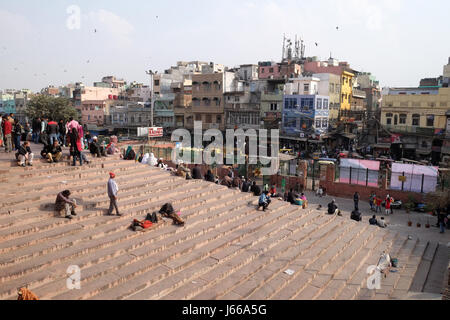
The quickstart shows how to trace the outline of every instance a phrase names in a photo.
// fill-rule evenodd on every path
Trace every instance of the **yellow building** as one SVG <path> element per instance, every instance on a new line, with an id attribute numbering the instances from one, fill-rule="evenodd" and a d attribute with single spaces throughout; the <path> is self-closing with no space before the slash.
<path id="1" fill-rule="evenodd" d="M 340 106 L 341 116 L 345 118 L 348 117 L 351 109 L 351 102 L 353 90 L 353 79 L 355 75 L 354 74 L 347 71 L 343 71 L 341 78 L 341 102 Z"/>
<path id="2" fill-rule="evenodd" d="M 401 88 L 389 89 L 389 94 L 383 97 L 383 102 L 381 118 L 381 123 L 388 128 L 396 131 L 411 132 L 416 132 L 418 128 L 422 128 L 431 129 L 434 133 L 435 129 L 446 129 L 446 114 L 450 107 L 450 88 L 436 88 Z"/>
<path id="3" fill-rule="evenodd" d="M 417 88 L 391 88 L 383 97 L 383 101 L 381 115 L 381 123 L 385 129 L 392 133 L 397 135 L 392 147 L 398 148 L 399 154 L 406 158 L 432 159 L 433 163 L 438 163 L 441 157 L 441 153 L 445 136 L 445 131 L 447 123 L 447 114 L 450 109 L 450 88 L 436 87 L 419 87 Z"/>

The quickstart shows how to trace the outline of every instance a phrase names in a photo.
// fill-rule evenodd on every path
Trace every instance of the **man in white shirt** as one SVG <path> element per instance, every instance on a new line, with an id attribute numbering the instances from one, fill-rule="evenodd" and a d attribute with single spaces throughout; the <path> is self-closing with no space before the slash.
<path id="1" fill-rule="evenodd" d="M 118 197 L 117 198 L 119 189 L 117 184 L 114 179 L 115 179 L 115 174 L 111 172 L 110 174 L 110 178 L 107 185 L 108 189 L 108 195 L 110 199 L 110 206 L 108 211 L 108 215 L 112 215 L 112 213 L 115 207 L 115 209 L 118 217 L 122 215 L 119 212 L 117 201 Z"/>

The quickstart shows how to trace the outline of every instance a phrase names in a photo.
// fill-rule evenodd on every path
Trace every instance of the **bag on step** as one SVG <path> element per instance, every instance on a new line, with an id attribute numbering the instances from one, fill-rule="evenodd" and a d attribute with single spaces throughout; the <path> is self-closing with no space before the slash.
<path id="1" fill-rule="evenodd" d="M 173 224 L 180 226 L 184 226 L 185 222 L 183 220 L 179 215 L 175 213 L 172 213 L 168 216 L 173 220 Z"/>

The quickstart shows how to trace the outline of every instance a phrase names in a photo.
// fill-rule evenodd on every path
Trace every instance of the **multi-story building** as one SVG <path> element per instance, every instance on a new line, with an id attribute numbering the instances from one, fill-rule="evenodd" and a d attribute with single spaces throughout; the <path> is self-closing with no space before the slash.
<path id="1" fill-rule="evenodd" d="M 126 105 L 122 105 L 112 106 L 110 109 L 110 114 L 107 116 L 105 116 L 105 124 L 108 128 L 117 132 L 128 132 L 133 133 L 137 132 L 137 127 L 149 127 L 151 120 L 151 112 L 150 108 L 146 108 L 139 104 L 130 104 Z"/>
<path id="2" fill-rule="evenodd" d="M 346 62 L 340 62 L 335 59 L 331 58 L 327 61 L 315 61 L 311 59 L 305 62 L 303 67 L 305 72 L 313 74 L 322 73 L 329 73 L 337 75 L 341 77 L 340 82 L 340 116 L 340 120 L 348 118 L 350 114 L 351 106 L 351 101 L 353 86 L 354 71 L 350 67 L 350 65 Z"/>
<path id="3" fill-rule="evenodd" d="M 341 120 L 344 119 L 351 117 L 351 101 L 353 93 L 353 80 L 354 74 L 350 72 L 344 70 L 341 76 L 341 103 L 340 108 Z"/>
<path id="4" fill-rule="evenodd" d="M 317 73 L 312 75 L 315 79 L 316 78 L 320 79 L 319 86 L 319 94 L 324 95 L 329 97 L 329 114 L 330 122 L 335 122 L 338 120 L 341 100 L 341 77 L 335 74 L 329 73 Z"/>
<path id="5" fill-rule="evenodd" d="M 294 61 L 285 61 L 280 63 L 270 62 L 259 62 L 259 69 L 258 73 L 259 79 L 283 79 L 296 78 L 302 74 L 302 66 Z"/>
<path id="6" fill-rule="evenodd" d="M 223 131 L 225 129 L 224 108 L 225 104 L 224 97 L 224 93 L 231 90 L 232 85 L 235 79 L 235 73 L 229 72 L 225 72 L 221 73 L 199 74 L 192 75 L 192 112 L 194 121 L 201 121 L 203 124 L 203 129 L 215 128 Z"/>
<path id="7" fill-rule="evenodd" d="M 280 129 L 282 120 L 283 101 L 285 81 L 283 80 L 265 80 L 265 86 L 259 90 L 261 93 L 261 119 L 264 123 L 264 129 Z"/>
<path id="8" fill-rule="evenodd" d="M 0 92 L 0 112 L 8 114 L 12 113 L 16 113 L 16 107 L 15 103 L 14 94 L 12 91 L 8 90 L 4 92 Z"/>
<path id="9" fill-rule="evenodd" d="M 316 94 L 312 95 L 285 95 L 283 109 L 282 130 L 284 135 L 300 138 L 306 138 L 314 136 L 319 136 L 328 132 L 329 122 L 329 97 Z"/>
<path id="10" fill-rule="evenodd" d="M 194 124 L 192 110 L 192 80 L 188 79 L 184 79 L 183 83 L 174 83 L 172 86 L 173 91 L 175 94 L 174 106 L 175 122 L 175 128 L 185 128 L 191 131 L 194 127 Z"/>
<path id="11" fill-rule="evenodd" d="M 82 123 L 89 126 L 93 126 L 102 127 L 105 121 L 105 117 L 109 116 L 110 114 L 111 107 L 120 103 L 118 100 L 112 100 L 108 99 L 106 100 L 86 100 L 82 102 L 81 111 L 81 119 Z"/>
<path id="12" fill-rule="evenodd" d="M 80 118 L 82 115 L 82 105 L 84 101 L 95 101 L 114 100 L 118 100 L 121 93 L 121 89 L 108 87 L 87 87 L 83 85 L 85 84 L 80 83 L 76 83 L 73 92 L 74 107 L 76 108 L 79 113 Z"/>
<path id="13" fill-rule="evenodd" d="M 434 163 L 438 163 L 440 159 L 443 142 L 444 133 L 447 126 L 447 113 L 450 109 L 450 88 L 439 87 L 429 88 L 418 88 L 391 88 L 387 90 L 386 95 L 384 95 L 381 116 L 381 122 L 385 129 L 396 135 L 396 144 L 392 146 L 392 151 L 397 157 L 422 158 L 429 158 L 431 154 Z"/>
<path id="14" fill-rule="evenodd" d="M 354 88 L 353 87 L 351 100 L 350 115 L 351 119 L 358 122 L 362 122 L 363 120 L 367 118 L 366 92 L 362 90 Z"/>
<path id="15" fill-rule="evenodd" d="M 358 84 L 358 88 L 364 91 L 366 95 L 365 102 L 366 109 L 367 114 L 367 118 L 370 119 L 374 117 L 379 118 L 379 115 L 381 103 L 380 104 L 381 96 L 381 92 L 379 83 L 374 76 L 370 73 L 366 73 L 362 72 L 357 75 L 356 80 Z"/>
<path id="16" fill-rule="evenodd" d="M 126 81 L 125 81 L 122 79 L 117 79 L 116 77 L 112 76 L 107 76 L 102 78 L 102 83 L 110 84 L 108 85 L 112 88 L 120 89 L 124 89 L 126 85 Z"/>
<path id="17" fill-rule="evenodd" d="M 226 128 L 229 129 L 259 129 L 261 124 L 260 113 L 261 93 L 257 91 L 251 91 L 250 85 L 248 82 L 240 81 L 235 81 L 229 91 L 224 93 Z"/>

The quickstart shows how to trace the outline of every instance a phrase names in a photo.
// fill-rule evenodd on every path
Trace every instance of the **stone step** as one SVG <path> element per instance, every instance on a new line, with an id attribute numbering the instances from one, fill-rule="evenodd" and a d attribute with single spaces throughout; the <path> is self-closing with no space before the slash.
<path id="1" fill-rule="evenodd" d="M 4 228 L 10 228 L 15 225 L 27 224 L 33 221 L 38 221 L 42 219 L 47 219 L 54 216 L 54 202 L 58 191 L 55 190 L 54 195 L 48 195 L 48 199 L 36 200 L 33 205 L 23 204 L 16 206 L 14 212 L 0 219 L 0 230 Z M 150 174 L 146 178 L 139 181 L 129 180 L 117 181 L 120 187 L 120 195 L 130 196 L 130 193 L 154 186 L 160 186 L 164 183 L 166 185 L 178 181 L 182 183 L 178 177 L 168 177 L 165 180 L 166 175 Z M 101 201 L 95 202 L 94 200 L 103 197 L 103 203 L 106 196 L 106 184 L 103 180 L 103 183 L 92 186 L 88 189 L 84 188 L 81 193 L 74 191 L 71 197 L 77 200 L 78 204 L 78 211 L 98 206 L 102 203 Z M 136 173 L 142 175 L 142 172 Z"/>
<path id="2" fill-rule="evenodd" d="M 356 237 L 360 232 L 360 224 L 352 223 L 336 229 L 331 233 L 322 238 L 318 246 L 317 242 L 312 250 L 310 250 L 304 255 L 297 257 L 288 268 L 294 270 L 299 270 L 292 276 L 283 275 L 287 281 L 284 286 L 280 287 L 277 292 L 271 296 L 271 299 L 279 300 L 298 299 L 305 299 L 304 295 L 304 291 L 309 290 L 312 285 L 316 296 L 318 294 L 320 286 L 325 284 L 331 279 L 331 275 L 320 275 L 319 272 L 325 266 L 320 266 L 321 261 L 326 261 L 327 266 L 330 262 L 329 260 L 336 256 L 336 247 L 342 247 L 337 250 L 341 250 L 346 241 L 342 239 L 348 236 L 352 232 Z M 310 298 L 311 300 L 314 296 L 313 294 Z"/>
<path id="3" fill-rule="evenodd" d="M 232 258 L 229 262 L 224 265 L 219 269 L 215 271 L 214 270 L 201 277 L 211 283 L 211 285 L 200 293 L 195 296 L 195 299 L 215 299 L 233 290 L 235 286 L 239 285 L 241 280 L 243 281 L 247 278 L 252 275 L 252 271 L 247 262 L 243 264 L 241 255 Z M 329 216 L 324 216 L 316 212 L 313 213 L 318 218 L 310 221 L 307 220 L 303 228 L 297 228 L 300 230 L 308 230 L 303 233 L 294 232 L 290 237 L 292 243 L 286 242 L 291 245 L 283 248 L 285 250 L 280 250 L 276 247 L 271 250 L 275 255 L 283 253 L 291 247 L 300 248 L 303 240 L 307 242 L 313 242 L 312 238 L 322 232 L 321 230 L 330 230 L 329 226 L 334 220 L 334 218 Z M 270 253 L 265 253 L 263 257 L 252 262 L 252 263 L 261 263 L 257 265 L 262 269 L 263 269 L 267 263 L 274 265 L 281 264 L 277 259 L 273 260 L 267 259 L 267 257 L 271 258 Z M 243 279 L 238 276 L 242 273 L 247 276 Z M 228 266 L 234 266 L 233 270 Z"/>
<path id="4" fill-rule="evenodd" d="M 128 236 L 130 233 L 128 230 L 121 229 L 123 230 L 122 233 L 126 233 Z M 139 233 L 133 233 L 131 232 L 131 235 L 134 236 L 139 236 Z M 155 230 L 152 230 L 152 232 L 149 232 L 144 235 L 151 235 L 152 233 Z M 114 250 L 109 253 L 113 256 L 115 255 Z M 228 193 L 226 193 L 225 196 L 230 196 L 230 194 Z M 30 276 L 33 276 L 37 273 L 34 273 Z M 53 269 L 56 267 L 52 266 L 51 269 Z M 120 224 L 118 224 L 123 226 L 123 223 Z M 74 260 L 71 260 L 71 264 L 73 261 Z M 107 250 L 107 249 L 108 248 L 104 249 Z M 59 270 L 60 272 L 62 271 L 60 270 Z M 98 252 L 101 250 L 97 251 Z M 115 229 L 117 229 L 116 227 Z M 44 271 L 46 271 L 45 269 Z M 200 203 L 201 205 L 201 202 Z"/>
<path id="5" fill-rule="evenodd" d="M 73 219 L 71 221 L 61 218 L 54 217 L 48 221 L 42 221 L 30 224 L 25 227 L 21 226 L 12 227 L 5 230 L 0 230 L 0 235 L 2 239 L 6 240 L 36 232 L 53 229 L 59 226 L 70 223 L 72 224 L 82 222 L 94 217 L 102 217 L 106 214 L 107 208 L 102 209 L 100 208 L 88 209 L 82 211 Z M 193 186 L 196 185 L 195 190 L 200 190 L 202 187 L 198 181 L 191 181 L 186 183 L 181 179 L 172 185 L 173 189 L 178 188 L 175 192 L 184 193 L 188 190 L 193 191 Z M 142 205 L 151 201 L 146 195 L 145 197 L 136 199 L 133 201 L 119 202 L 120 208 L 124 210 L 129 210 L 135 207 Z M 154 193 L 153 197 L 161 198 L 162 197 L 170 199 L 171 194 L 166 191 Z"/>
<path id="6" fill-rule="evenodd" d="M 194 251 L 198 252 L 201 247 L 218 238 L 226 236 L 225 243 L 229 240 L 228 234 L 237 229 L 242 228 L 249 224 L 259 217 L 253 215 L 255 208 L 248 208 L 242 217 L 238 215 L 234 218 L 227 215 L 216 221 L 210 221 L 211 229 L 199 232 L 195 235 L 187 235 L 183 231 L 179 236 L 185 237 L 178 240 L 177 244 L 167 249 L 164 247 L 157 249 L 149 255 L 149 248 L 142 248 L 133 252 L 133 255 L 141 257 L 137 262 L 117 271 L 121 276 L 120 282 L 111 285 L 110 290 L 101 293 L 102 297 L 106 294 L 111 295 L 111 299 L 115 299 L 124 296 L 128 293 L 120 290 L 128 290 L 135 291 L 137 288 L 142 287 L 151 280 L 151 275 L 157 276 L 157 280 L 162 279 L 161 274 L 154 272 L 154 268 L 162 265 L 166 265 L 170 261 L 181 257 Z M 89 298 L 96 293 L 91 290 L 97 286 L 93 284 L 92 287 L 87 287 L 83 298 Z M 80 294 L 75 292 L 69 292 L 55 298 L 65 298 Z M 126 282 L 126 287 L 119 285 Z"/>
<path id="7" fill-rule="evenodd" d="M 105 184 L 109 177 L 109 172 L 114 168 L 96 169 L 91 173 L 87 173 L 81 172 L 71 177 L 60 177 L 51 182 L 42 178 L 39 183 L 24 183 L 27 185 L 8 189 L 2 194 L 12 200 L 16 199 L 22 201 L 24 193 L 40 192 L 33 197 L 29 197 L 29 200 L 35 200 L 44 199 L 49 197 L 57 191 L 54 189 L 65 189 L 69 188 L 75 190 L 83 190 L 91 186 L 85 184 L 87 179 L 93 184 L 97 184 L 102 182 Z M 124 181 L 123 176 L 130 175 L 130 177 L 138 177 L 143 174 L 154 172 L 156 171 L 144 166 L 131 166 L 121 167 L 115 166 L 114 170 L 118 176 L 117 181 Z M 4 206 L 10 206 L 7 202 Z M 12 213 L 14 208 L 9 209 Z"/>
<path id="8" fill-rule="evenodd" d="M 210 273 L 225 265 L 230 269 L 230 262 L 225 263 L 225 259 L 220 259 L 216 256 L 224 251 L 232 251 L 234 256 L 238 255 L 242 258 L 241 263 L 249 262 L 255 259 L 266 250 L 285 240 L 292 232 L 288 230 L 290 225 L 295 224 L 296 221 L 289 218 L 288 216 L 297 215 L 298 219 L 302 219 L 297 210 L 289 205 L 284 204 L 283 208 L 278 208 L 268 216 L 265 217 L 255 225 L 250 225 L 253 230 L 251 233 L 245 230 L 239 231 L 234 231 L 235 236 L 230 235 L 225 238 L 218 239 L 204 247 L 201 252 L 193 252 L 179 261 L 164 264 L 176 273 L 171 275 L 164 284 L 149 287 L 127 298 L 130 299 L 158 299 L 170 294 L 179 294 L 186 291 L 183 285 L 190 285 L 193 281 L 199 283 L 208 282 L 203 278 L 202 273 Z M 204 259 L 208 260 L 211 258 L 215 260 L 215 264 L 202 269 Z M 277 216 L 276 225 L 267 225 L 264 221 L 272 219 L 273 222 Z M 284 244 L 289 245 L 288 240 Z M 164 290 L 155 290 L 156 288 L 162 289 Z M 239 245 L 235 244 L 239 240 Z M 284 209 L 287 205 L 288 209 Z"/>
<path id="9" fill-rule="evenodd" d="M 91 220 L 83 224 L 85 237 L 83 234 L 78 234 L 58 240 L 58 239 L 34 246 L 28 247 L 22 250 L 16 250 L 8 254 L 4 254 L 0 259 L 0 282 L 3 274 L 2 269 L 5 266 L 19 262 L 23 263 L 24 260 L 37 256 L 41 256 L 46 253 L 51 252 L 53 253 L 55 249 L 59 249 L 74 245 L 78 242 L 86 240 L 93 240 L 94 235 L 105 234 L 111 235 L 114 231 L 118 231 L 116 225 L 129 220 L 127 227 L 131 223 L 129 213 L 125 216 L 119 218 L 115 221 L 106 217 L 100 217 L 101 220 L 94 224 Z M 214 189 L 205 189 L 200 187 L 198 191 L 190 193 L 186 198 L 191 199 L 201 196 L 207 195 L 212 192 L 214 192 Z M 108 224 L 104 224 L 105 220 L 114 221 L 115 225 Z M 220 186 L 214 186 L 216 189 L 220 189 Z M 181 190 L 187 187 L 184 184 Z M 158 199 L 154 201 L 162 201 Z"/>
<path id="10" fill-rule="evenodd" d="M 424 284 L 423 292 L 435 294 L 444 294 L 445 290 L 449 286 L 448 279 L 448 275 L 446 275 L 448 268 L 450 257 L 450 249 L 447 244 L 439 244 L 428 275 L 425 285 Z"/>
<path id="11" fill-rule="evenodd" d="M 424 287 L 431 267 L 432 262 L 435 256 L 438 246 L 438 242 L 428 242 L 424 253 L 420 263 L 415 274 L 412 282 L 410 287 L 405 289 L 414 292 L 423 292 Z"/>
<path id="12" fill-rule="evenodd" d="M 228 213 L 232 213 L 236 210 L 240 210 L 247 206 L 250 195 L 246 194 L 242 200 L 236 201 L 236 207 L 231 211 L 226 207 L 225 203 L 217 203 L 211 204 L 211 198 L 209 201 L 201 202 L 201 206 L 187 210 L 183 210 L 183 218 L 189 223 L 183 228 L 174 227 L 168 230 L 167 225 L 162 228 L 154 229 L 141 235 L 138 244 L 134 244 L 126 243 L 127 247 L 120 248 L 122 251 L 127 253 L 112 258 L 111 260 L 104 259 L 93 262 L 90 257 L 84 257 L 70 262 L 80 266 L 83 270 L 83 282 L 89 282 L 96 279 L 105 273 L 114 272 L 123 266 L 134 262 L 138 262 L 150 254 L 147 247 L 155 244 L 164 243 L 160 250 L 165 250 L 170 248 L 169 244 L 174 244 L 182 241 L 181 236 L 186 237 L 183 233 L 187 230 L 195 228 L 199 223 L 214 220 L 219 217 L 222 217 Z M 61 279 L 53 282 L 46 286 L 35 289 L 43 298 L 51 298 L 65 290 L 65 276 Z M 95 255 L 98 257 L 105 257 L 112 254 L 114 249 L 117 254 L 117 247 L 101 250 Z M 227 193 L 227 198 L 221 199 L 224 201 L 236 195 Z"/>
<path id="13" fill-rule="evenodd" d="M 22 247 L 31 245 L 40 242 L 55 238 L 55 236 L 65 236 L 74 231 L 82 229 L 86 229 L 89 224 L 95 223 L 96 220 L 90 220 L 90 223 L 70 225 L 67 227 L 64 233 L 57 233 L 58 230 L 52 229 L 39 233 L 35 233 L 32 235 L 26 235 L 20 238 L 16 238 L 0 243 L 0 253 L 5 253 L 12 250 L 16 250 Z M 159 194 L 165 194 L 168 190 L 172 190 L 180 181 L 175 181 L 176 177 L 173 181 L 169 181 L 169 185 L 163 184 L 159 185 L 154 183 L 148 184 L 158 188 L 152 190 L 152 199 L 158 198 Z M 37 221 L 47 218 L 54 217 L 54 213 L 46 215 L 34 216 L 35 220 L 28 219 L 28 222 Z M 86 218 L 78 221 L 83 221 L 87 219 L 87 217 L 92 218 L 100 215 L 90 215 L 87 213 L 78 211 L 79 215 L 78 217 Z M 136 194 L 135 197 L 140 197 L 145 196 L 145 194 Z M 121 187 L 121 192 L 124 192 L 122 185 Z M 134 204 L 138 203 L 135 198 Z M 53 236 L 48 238 L 47 234 Z M 22 220 L 22 225 L 25 224 Z M 153 192 L 157 190 L 157 193 Z"/>

